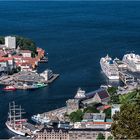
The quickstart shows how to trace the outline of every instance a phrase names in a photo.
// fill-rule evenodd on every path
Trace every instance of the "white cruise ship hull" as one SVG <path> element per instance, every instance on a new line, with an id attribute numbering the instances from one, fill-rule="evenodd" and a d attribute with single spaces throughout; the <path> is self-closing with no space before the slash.
<path id="1" fill-rule="evenodd" d="M 112 73 L 111 68 L 109 64 L 106 63 L 108 62 L 103 62 L 101 59 L 100 64 L 102 70 L 109 80 L 119 80 L 119 73 L 117 69 L 115 68 L 114 67 L 115 71 L 113 72 Z"/>
<path id="2" fill-rule="evenodd" d="M 115 75 L 115 76 L 110 75 L 105 71 L 103 70 L 105 69 L 102 69 L 104 73 L 109 80 L 119 80 L 119 75 Z"/>
<path id="3" fill-rule="evenodd" d="M 140 55 L 138 55 L 131 53 L 132 54 L 128 54 L 124 55 L 123 60 L 127 65 L 128 69 L 133 72 L 140 72 Z"/>
<path id="4" fill-rule="evenodd" d="M 111 80 L 119 80 L 119 76 L 106 76 Z"/>
<path id="5" fill-rule="evenodd" d="M 25 136 L 25 133 L 18 130 L 13 129 L 11 126 L 9 126 L 7 122 L 5 123 L 8 129 L 14 133 L 22 136 Z"/>

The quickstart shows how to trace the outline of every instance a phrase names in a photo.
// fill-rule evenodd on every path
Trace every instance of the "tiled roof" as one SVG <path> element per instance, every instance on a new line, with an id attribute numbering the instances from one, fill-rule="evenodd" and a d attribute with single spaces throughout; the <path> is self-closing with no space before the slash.
<path id="1" fill-rule="evenodd" d="M 100 99 L 104 99 L 109 97 L 109 95 L 106 90 L 104 90 L 99 92 L 98 93 L 98 94 L 100 98 Z"/>
<path id="2" fill-rule="evenodd" d="M 31 53 L 31 51 L 29 50 L 20 50 L 21 53 Z"/>
<path id="3" fill-rule="evenodd" d="M 45 132 L 43 131 L 50 132 L 54 132 L 52 131 L 56 132 L 60 132 L 61 131 L 66 133 L 67 131 L 68 133 L 68 129 L 56 128 L 49 128 L 45 127 L 39 132 Z"/>
<path id="4" fill-rule="evenodd" d="M 85 98 L 81 99 L 84 100 L 92 98 L 93 98 L 97 93 L 101 100 L 104 99 L 108 98 L 109 96 L 108 92 L 106 90 L 102 89 L 98 89 L 98 90 L 87 93 Z"/>

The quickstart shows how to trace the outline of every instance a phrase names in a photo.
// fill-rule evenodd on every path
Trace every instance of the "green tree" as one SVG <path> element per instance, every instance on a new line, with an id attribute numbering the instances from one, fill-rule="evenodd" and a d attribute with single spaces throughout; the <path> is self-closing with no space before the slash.
<path id="1" fill-rule="evenodd" d="M 69 116 L 69 118 L 71 122 L 80 122 L 83 118 L 84 113 L 80 110 L 76 110 L 78 111 L 72 112 Z"/>
<path id="2" fill-rule="evenodd" d="M 99 113 L 99 110 L 96 109 L 96 104 L 92 104 L 92 105 L 85 108 L 84 107 L 84 111 L 82 112 L 87 113 Z"/>
<path id="3" fill-rule="evenodd" d="M 111 108 L 107 108 L 109 109 L 106 109 L 102 112 L 106 114 L 106 118 L 109 119 L 111 119 Z"/>
<path id="4" fill-rule="evenodd" d="M 105 140 L 105 136 L 101 133 L 99 133 L 96 139 L 97 140 Z"/>
<path id="5" fill-rule="evenodd" d="M 5 44 L 5 42 L 4 37 L 0 37 L 0 44 Z"/>
<path id="6" fill-rule="evenodd" d="M 16 46 L 18 47 L 19 45 L 20 49 L 25 50 L 29 50 L 33 52 L 34 53 L 36 53 L 36 47 L 35 43 L 31 40 L 30 39 L 18 36 L 16 36 Z"/>
<path id="7" fill-rule="evenodd" d="M 107 90 L 110 96 L 110 102 L 108 103 L 113 104 L 119 104 L 120 103 L 119 100 L 119 95 L 117 93 L 117 88 L 115 87 L 109 87 Z"/>
<path id="8" fill-rule="evenodd" d="M 113 104 L 119 104 L 120 103 L 119 96 L 120 95 L 115 94 L 113 95 L 111 95 L 110 98 L 110 103 Z"/>
<path id="9" fill-rule="evenodd" d="M 117 88 L 115 87 L 109 87 L 107 90 L 110 95 L 113 95 L 117 93 Z"/>
<path id="10" fill-rule="evenodd" d="M 119 96 L 120 103 L 123 104 L 128 102 L 132 102 L 130 101 L 137 99 L 138 96 L 140 96 L 140 91 L 139 90 L 135 90 L 135 91 L 122 95 Z"/>
<path id="11" fill-rule="evenodd" d="M 36 51 L 36 44 L 31 40 L 30 39 L 19 36 L 16 36 L 15 34 L 16 40 L 16 47 L 18 47 L 22 50 L 28 50 L 32 51 L 32 56 L 34 57 L 37 52 Z M 3 36 L 1 36 L 0 39 L 0 44 L 4 44 L 5 42 L 5 40 Z"/>
<path id="12" fill-rule="evenodd" d="M 110 136 L 106 139 L 109 140 L 113 140 L 113 136 Z"/>
<path id="13" fill-rule="evenodd" d="M 115 138 L 118 139 L 140 139 L 140 101 L 139 99 L 135 102 L 130 102 L 132 103 L 128 102 L 126 103 L 121 106 L 120 112 L 117 112 L 113 117 L 113 122 L 111 128 L 112 133 Z"/>

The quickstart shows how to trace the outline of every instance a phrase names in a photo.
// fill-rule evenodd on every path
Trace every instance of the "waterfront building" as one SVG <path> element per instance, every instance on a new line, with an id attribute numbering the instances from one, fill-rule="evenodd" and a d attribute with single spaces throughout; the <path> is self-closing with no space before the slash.
<path id="1" fill-rule="evenodd" d="M 107 140 L 107 138 L 110 134 L 111 135 L 109 131 L 105 131 L 101 129 L 72 129 L 70 130 L 69 131 L 69 140 L 96 140 L 97 137 L 99 133 L 105 134 L 104 135 Z"/>
<path id="2" fill-rule="evenodd" d="M 105 113 L 85 113 L 83 117 L 83 120 L 81 121 L 86 122 L 105 122 Z"/>
<path id="3" fill-rule="evenodd" d="M 93 122 L 75 122 L 74 124 L 74 128 L 77 129 L 98 129 L 107 130 L 111 128 L 111 126 L 112 122 L 95 122 L 91 121 Z"/>
<path id="4" fill-rule="evenodd" d="M 69 140 L 69 136 L 68 131 L 67 129 L 60 129 L 56 128 L 58 129 L 54 128 L 56 129 L 50 128 L 43 128 L 42 130 L 38 132 L 35 139 L 38 140 Z"/>
<path id="5" fill-rule="evenodd" d="M 66 110 L 67 114 L 69 114 L 73 112 L 78 110 L 79 108 L 79 100 L 75 99 L 70 99 L 66 101 Z"/>
<path id="6" fill-rule="evenodd" d="M 21 53 L 23 57 L 31 57 L 32 52 L 29 50 L 20 50 L 20 55 Z"/>
<path id="7" fill-rule="evenodd" d="M 42 76 L 45 80 L 46 81 L 47 81 L 53 77 L 53 73 L 52 70 L 46 69 L 48 70 L 46 70 L 39 75 Z"/>
<path id="8" fill-rule="evenodd" d="M 85 105 L 90 104 L 96 102 L 96 103 L 100 103 L 107 104 L 110 99 L 109 93 L 108 93 L 106 89 L 101 89 L 103 88 L 99 89 L 95 91 L 87 93 L 85 98 L 81 99 L 81 102 Z"/>
<path id="9" fill-rule="evenodd" d="M 19 65 L 21 69 L 21 71 L 32 71 L 33 70 L 31 64 L 26 63 L 23 63 L 19 64 Z"/>
<path id="10" fill-rule="evenodd" d="M 6 48 L 12 49 L 16 49 L 16 37 L 12 36 L 9 36 L 5 37 L 5 44 Z"/>
<path id="11" fill-rule="evenodd" d="M 5 60 L 0 60 L 0 72 L 7 72 L 8 70 L 8 62 Z"/>
<path id="12" fill-rule="evenodd" d="M 8 71 L 12 71 L 12 69 L 16 68 L 16 64 L 13 58 L 11 57 L 4 57 L 0 58 L 2 60 L 3 60 L 7 61 L 8 65 L 7 64 Z"/>
<path id="13" fill-rule="evenodd" d="M 68 129 L 70 130 L 64 129 L 59 129 L 47 128 L 43 128 L 39 133 L 38 131 L 34 139 L 37 140 L 95 140 L 100 132 L 101 133 L 106 137 L 104 138 L 106 138 L 111 135 L 110 132 L 102 129 Z"/>
<path id="14" fill-rule="evenodd" d="M 85 95 L 85 91 L 80 88 L 79 88 L 74 98 L 77 99 L 81 99 L 87 97 Z"/>

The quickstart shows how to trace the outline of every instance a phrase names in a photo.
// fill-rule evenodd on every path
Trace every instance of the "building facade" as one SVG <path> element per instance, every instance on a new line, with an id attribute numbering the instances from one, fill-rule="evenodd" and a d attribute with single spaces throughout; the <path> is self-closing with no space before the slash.
<path id="1" fill-rule="evenodd" d="M 43 128 L 39 133 L 38 131 L 35 137 L 35 140 L 96 140 L 96 138 L 100 132 L 101 133 L 105 136 L 106 140 L 107 138 L 107 137 L 111 135 L 109 131 L 107 131 L 96 129 L 69 129 L 71 130 L 63 129 L 57 129 L 47 128 Z"/>
<path id="2" fill-rule="evenodd" d="M 106 140 L 107 138 L 110 134 L 110 132 L 96 129 L 71 129 L 69 132 L 69 140 L 96 140 L 97 137 L 99 133 L 101 133 L 105 136 Z"/>
<path id="3" fill-rule="evenodd" d="M 67 106 L 66 110 L 67 114 L 71 114 L 73 112 L 78 110 L 79 108 L 79 100 L 77 99 L 70 99 L 66 101 L 66 108 Z"/>
<path id="4" fill-rule="evenodd" d="M 31 57 L 32 53 L 30 50 L 21 50 L 20 53 L 21 53 L 23 57 Z"/>
<path id="5" fill-rule="evenodd" d="M 69 137 L 68 130 L 64 129 L 56 129 L 48 128 L 44 128 L 39 132 L 38 132 L 35 139 L 38 140 L 69 140 Z"/>
<path id="6" fill-rule="evenodd" d="M 52 70 L 46 69 L 48 70 L 46 70 L 39 75 L 45 78 L 43 79 L 46 81 L 47 81 L 53 77 L 53 73 Z"/>
<path id="7" fill-rule="evenodd" d="M 8 36 L 6 37 L 5 38 L 5 46 L 10 49 L 16 49 L 16 37 Z"/>

